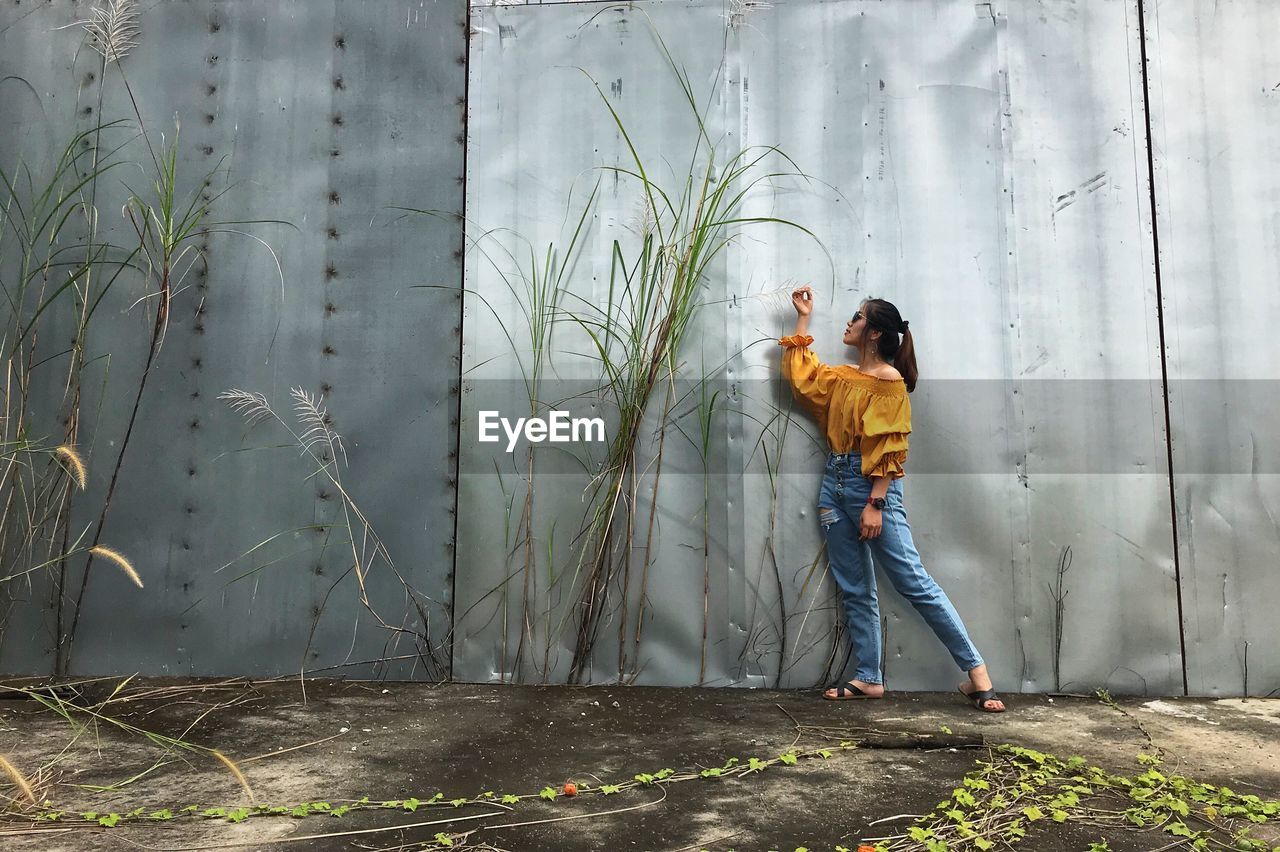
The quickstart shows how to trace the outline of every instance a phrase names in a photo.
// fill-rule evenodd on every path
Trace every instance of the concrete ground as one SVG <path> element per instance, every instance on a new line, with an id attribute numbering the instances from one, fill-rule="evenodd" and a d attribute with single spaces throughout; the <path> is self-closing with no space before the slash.
<path id="1" fill-rule="evenodd" d="M 102 719 L 66 706 L 71 722 L 29 698 L 0 700 L 0 751 L 33 782 L 37 793 L 68 812 L 179 811 L 187 805 L 239 807 L 250 801 L 232 773 L 207 751 L 170 753 L 138 732 L 122 730 L 106 717 L 222 752 L 241 769 L 259 804 L 292 806 L 311 801 L 432 799 L 481 799 L 458 806 L 357 810 L 340 817 L 255 816 L 241 822 L 191 818 L 99 829 L 10 819 L 0 827 L 0 850 L 222 849 L 379 850 L 417 849 L 443 831 L 458 847 L 521 850 L 829 850 L 904 832 L 955 788 L 993 744 L 1012 743 L 1065 757 L 1077 755 L 1113 773 L 1143 772 L 1136 755 L 1159 750 L 1166 758 L 1161 769 L 1268 799 L 1280 799 L 1280 700 L 1118 699 L 1112 706 L 1092 697 L 1006 696 L 1012 711 L 999 715 L 977 713 L 956 694 L 893 693 L 885 700 L 830 702 L 811 691 L 429 685 L 307 681 L 305 700 L 298 682 L 134 681 L 103 706 L 116 682 L 93 684 L 79 703 L 101 707 Z M 1067 821 L 1059 826 L 1043 819 L 1019 847 L 1032 850 L 1080 850 L 1105 837 L 1113 850 L 1161 849 L 1179 838 Z M 734 778 L 705 779 L 696 773 L 732 758 L 773 758 L 792 747 L 802 750 L 830 746 L 833 754 Z M 688 778 L 601 795 L 591 789 L 666 769 Z M 573 781 L 587 789 L 572 799 L 541 800 L 536 793 Z M 1274 822 L 1256 827 L 1254 835 L 1280 846 Z M 502 795 L 534 796 L 503 805 Z"/>

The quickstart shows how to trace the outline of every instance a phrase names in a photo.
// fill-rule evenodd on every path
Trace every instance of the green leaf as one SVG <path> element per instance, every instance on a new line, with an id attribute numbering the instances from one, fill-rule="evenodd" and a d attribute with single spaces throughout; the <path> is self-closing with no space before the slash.
<path id="1" fill-rule="evenodd" d="M 454 808 L 459 807 L 468 802 L 469 800 L 465 798 L 457 798 L 449 801 Z"/>
<path id="2" fill-rule="evenodd" d="M 994 842 L 982 837 L 976 837 L 973 841 L 976 848 L 980 850 L 989 850 L 996 846 Z"/>
<path id="3" fill-rule="evenodd" d="M 635 780 L 645 785 L 651 785 L 655 780 L 655 776 L 645 773 L 640 773 L 634 776 L 634 780 Z"/>
<path id="4" fill-rule="evenodd" d="M 918 842 L 922 842 L 933 836 L 932 830 L 916 826 L 911 826 L 908 830 L 909 837 Z"/>
<path id="5" fill-rule="evenodd" d="M 786 765 L 795 765 L 797 762 L 797 757 L 795 753 L 788 752 L 779 756 L 779 760 Z"/>
<path id="6" fill-rule="evenodd" d="M 767 762 L 755 757 L 750 757 L 748 763 L 748 772 L 754 771 L 756 772 L 763 771 L 767 766 Z"/>
<path id="7" fill-rule="evenodd" d="M 251 811 L 247 808 L 239 808 L 228 812 L 227 817 L 228 821 L 235 823 L 244 822 L 249 816 Z"/>
<path id="8" fill-rule="evenodd" d="M 605 795 L 610 795 L 620 792 L 620 785 L 603 784 L 601 788 L 601 793 Z"/>
<path id="9" fill-rule="evenodd" d="M 719 768 L 708 768 L 700 771 L 700 776 L 705 778 L 714 777 L 720 777 L 724 771 Z"/>
<path id="10" fill-rule="evenodd" d="M 97 821 L 99 825 L 110 828 L 115 826 L 120 821 L 120 815 L 117 813 L 111 813 L 104 816 L 99 817 Z"/>
<path id="11" fill-rule="evenodd" d="M 420 805 L 422 804 L 420 800 L 415 797 L 404 800 L 400 805 L 404 809 L 411 812 L 415 812 Z"/>
<path id="12" fill-rule="evenodd" d="M 506 794 L 501 797 L 501 802 L 505 804 L 515 804 L 519 802 L 519 797 L 515 795 L 510 794 Z"/>
<path id="13" fill-rule="evenodd" d="M 832 757 L 832 752 L 826 749 L 822 749 L 815 752 L 818 756 L 824 759 L 828 759 Z"/>
<path id="14" fill-rule="evenodd" d="M 1179 820 L 1175 820 L 1165 825 L 1164 830 L 1176 836 L 1187 837 L 1192 837 L 1194 834 L 1189 827 Z"/>
<path id="15" fill-rule="evenodd" d="M 542 789 L 539 794 L 540 797 L 550 801 L 556 798 L 557 794 L 554 788 L 547 786 Z"/>
<path id="16" fill-rule="evenodd" d="M 152 812 L 148 817 L 153 820 L 170 820 L 174 817 L 172 812 L 169 808 L 166 808 Z"/>
<path id="17" fill-rule="evenodd" d="M 445 847 L 452 847 L 454 844 L 453 840 L 446 834 L 441 832 L 436 833 L 434 838 L 436 842 Z"/>
<path id="18" fill-rule="evenodd" d="M 1052 811 L 1052 818 L 1055 823 L 1063 823 L 1068 819 L 1068 814 L 1065 810 L 1056 809 Z"/>
<path id="19" fill-rule="evenodd" d="M 1021 812 L 1027 817 L 1028 821 L 1033 822 L 1043 818 L 1045 816 L 1042 810 L 1036 806 L 1030 806 L 1023 808 Z"/>

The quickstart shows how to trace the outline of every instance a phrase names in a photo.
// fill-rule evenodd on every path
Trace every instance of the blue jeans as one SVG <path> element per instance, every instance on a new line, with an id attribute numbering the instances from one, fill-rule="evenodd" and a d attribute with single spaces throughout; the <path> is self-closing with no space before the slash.
<path id="1" fill-rule="evenodd" d="M 913 542 L 903 505 L 901 479 L 893 481 L 886 495 L 886 505 L 882 512 L 882 533 L 876 538 L 860 541 L 861 516 L 873 484 L 861 472 L 861 457 L 855 453 L 829 454 L 818 503 L 831 571 L 840 591 L 856 661 L 856 679 L 868 683 L 882 683 L 881 625 L 872 559 L 888 577 L 897 592 L 914 606 L 950 653 L 957 665 L 966 672 L 983 663 L 952 603 L 938 584 L 926 573 Z"/>

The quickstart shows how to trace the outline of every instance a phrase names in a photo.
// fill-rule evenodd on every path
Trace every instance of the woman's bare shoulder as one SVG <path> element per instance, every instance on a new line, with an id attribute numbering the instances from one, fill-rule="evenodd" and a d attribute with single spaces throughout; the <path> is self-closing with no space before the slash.
<path id="1" fill-rule="evenodd" d="M 885 380 L 897 380 L 902 379 L 902 375 L 893 365 L 887 364 L 877 365 L 875 369 L 863 372 Z"/>

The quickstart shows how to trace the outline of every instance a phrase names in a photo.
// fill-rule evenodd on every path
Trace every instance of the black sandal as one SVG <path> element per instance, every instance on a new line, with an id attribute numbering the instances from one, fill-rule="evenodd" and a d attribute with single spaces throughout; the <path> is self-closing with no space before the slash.
<path id="1" fill-rule="evenodd" d="M 843 700 L 866 699 L 874 699 L 882 696 L 869 695 L 851 682 L 845 682 L 831 685 L 824 690 L 823 697 L 826 700 Z M 830 690 L 836 690 L 836 696 L 829 696 L 825 694 Z"/>
<path id="2" fill-rule="evenodd" d="M 994 689 L 983 690 L 970 693 L 966 692 L 962 689 L 957 690 L 968 699 L 974 708 L 982 712 L 991 713 L 998 713 L 1005 712 L 1007 706 L 998 710 L 985 707 L 986 702 L 993 700 L 999 700 L 1003 705 L 1003 700 L 999 697 Z"/>

